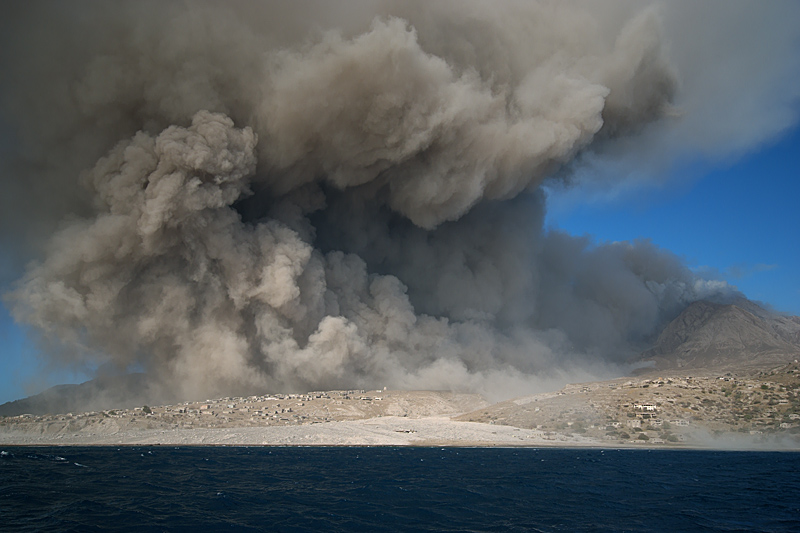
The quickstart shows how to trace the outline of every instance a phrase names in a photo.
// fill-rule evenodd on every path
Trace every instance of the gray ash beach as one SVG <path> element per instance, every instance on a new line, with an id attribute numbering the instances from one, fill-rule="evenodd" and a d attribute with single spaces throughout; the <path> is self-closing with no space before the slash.
<path id="1" fill-rule="evenodd" d="M 394 417 L 383 417 L 366 420 L 331 422 L 310 425 L 225 428 L 171 429 L 147 429 L 112 432 L 98 431 L 45 435 L 19 431 L 4 432 L 0 437 L 0 443 L 23 445 L 154 445 L 234 445 L 313 446 L 533 446 L 558 445 L 599 446 L 602 442 L 580 437 L 546 437 L 539 431 L 477 423 L 454 421 L 448 418 L 432 417 L 413 419 Z"/>

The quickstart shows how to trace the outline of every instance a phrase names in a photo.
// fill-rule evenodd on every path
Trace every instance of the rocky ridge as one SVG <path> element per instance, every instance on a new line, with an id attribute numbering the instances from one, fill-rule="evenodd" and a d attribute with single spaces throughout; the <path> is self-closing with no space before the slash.
<path id="1" fill-rule="evenodd" d="M 800 358 L 800 317 L 790 317 L 771 312 L 747 300 L 740 300 L 729 304 L 700 301 L 692 303 L 661 332 L 654 346 L 641 355 L 640 360 L 648 362 L 657 370 L 678 369 L 709 369 L 716 371 L 759 369 L 771 365 L 789 363 Z"/>

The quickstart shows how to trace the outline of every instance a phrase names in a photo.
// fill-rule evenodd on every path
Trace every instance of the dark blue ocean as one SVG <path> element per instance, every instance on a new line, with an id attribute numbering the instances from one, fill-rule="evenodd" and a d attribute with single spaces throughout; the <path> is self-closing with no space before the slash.
<path id="1" fill-rule="evenodd" d="M 408 448 L 380 447 L 87 447 L 35 448 L 5 447 L 0 455 L 0 531 L 425 531 L 800 531 L 800 453 L 568 449 Z"/>

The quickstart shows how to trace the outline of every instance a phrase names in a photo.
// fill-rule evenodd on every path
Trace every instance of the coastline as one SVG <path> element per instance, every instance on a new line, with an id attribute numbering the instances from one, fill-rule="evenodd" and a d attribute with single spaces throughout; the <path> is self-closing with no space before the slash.
<path id="1" fill-rule="evenodd" d="M 640 442 L 612 442 L 575 435 L 542 435 L 540 431 L 483 423 L 455 421 L 444 417 L 431 417 L 412 419 L 401 417 L 381 417 L 375 418 L 283 427 L 200 428 L 192 429 L 140 429 L 100 434 L 79 432 L 54 435 L 44 435 L 21 431 L 0 431 L 0 446 L 16 447 L 79 446 L 222 446 L 307 447 L 311 446 L 332 447 L 458 447 L 481 448 L 575 448 L 665 450 L 735 450 L 798 451 L 797 448 L 759 443 L 752 440 L 704 445 L 686 442 L 663 444 Z"/>
<path id="2" fill-rule="evenodd" d="M 304 425 L 284 426 L 175 429 L 136 429 L 112 432 L 84 432 L 44 434 L 16 430 L 0 432 L 0 445 L 175 445 L 288 446 L 530 446 L 602 446 L 602 442 L 584 437 L 544 436 L 539 431 L 484 423 L 454 421 L 446 417 L 413 418 L 386 416 L 359 420 L 335 421 Z"/>

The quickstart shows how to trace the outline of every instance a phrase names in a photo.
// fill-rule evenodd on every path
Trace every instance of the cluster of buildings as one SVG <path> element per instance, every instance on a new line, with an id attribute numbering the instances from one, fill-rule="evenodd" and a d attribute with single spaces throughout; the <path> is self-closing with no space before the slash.
<path id="1" fill-rule="evenodd" d="M 130 409 L 115 409 L 77 414 L 45 415 L 41 416 L 25 415 L 14 417 L 0 418 L 0 426 L 15 426 L 21 424 L 41 424 L 45 433 L 82 431 L 93 425 L 102 426 L 107 430 L 115 428 L 122 430 L 138 428 L 145 429 L 217 428 L 318 423 L 333 420 L 364 418 L 369 415 L 376 403 L 382 401 L 381 390 L 371 394 L 364 390 L 343 390 L 339 391 L 311 392 L 300 394 L 277 394 L 243 397 L 231 397 L 165 406 L 143 406 Z"/>

